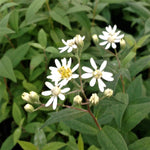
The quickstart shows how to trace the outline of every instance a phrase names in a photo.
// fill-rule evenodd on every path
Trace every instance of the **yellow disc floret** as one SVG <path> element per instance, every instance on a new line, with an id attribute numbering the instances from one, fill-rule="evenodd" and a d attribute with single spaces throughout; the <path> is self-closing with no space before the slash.
<path id="1" fill-rule="evenodd" d="M 102 76 L 102 72 L 100 70 L 96 70 L 93 72 L 93 76 L 97 79 L 101 78 Z"/>
<path id="2" fill-rule="evenodd" d="M 72 74 L 72 72 L 70 68 L 62 66 L 62 67 L 59 68 L 58 71 L 61 75 L 61 78 L 64 79 L 68 79 Z"/>

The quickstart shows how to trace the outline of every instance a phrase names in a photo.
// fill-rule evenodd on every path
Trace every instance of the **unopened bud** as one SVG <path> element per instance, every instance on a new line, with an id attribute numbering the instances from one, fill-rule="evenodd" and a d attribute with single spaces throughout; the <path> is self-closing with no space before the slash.
<path id="1" fill-rule="evenodd" d="M 104 91 L 104 95 L 107 97 L 111 97 L 113 94 L 113 90 L 108 88 L 109 89 L 107 89 Z"/>
<path id="2" fill-rule="evenodd" d="M 124 39 L 121 39 L 120 41 L 120 45 L 123 50 L 126 46 L 126 43 Z"/>
<path id="3" fill-rule="evenodd" d="M 99 41 L 97 34 L 93 34 L 92 37 L 93 40 L 96 45 Z"/>
<path id="4" fill-rule="evenodd" d="M 39 100 L 39 96 L 36 92 L 32 91 L 29 93 L 30 101 L 33 103 L 37 103 L 37 105 L 40 101 Z"/>
<path id="5" fill-rule="evenodd" d="M 75 42 L 77 46 L 82 48 L 84 45 L 84 41 L 83 41 L 85 37 L 86 36 L 81 37 L 80 35 L 76 35 L 75 38 Z"/>
<path id="6" fill-rule="evenodd" d="M 34 107 L 32 105 L 28 104 L 27 103 L 24 107 L 25 111 L 29 112 L 33 112 L 34 111 Z"/>
<path id="7" fill-rule="evenodd" d="M 29 93 L 25 92 L 23 92 L 22 96 L 21 94 L 22 99 L 26 101 L 27 102 L 32 103 L 31 100 L 30 95 L 29 97 Z"/>
<path id="8" fill-rule="evenodd" d="M 99 103 L 99 98 L 97 94 L 96 93 L 92 94 L 92 95 L 89 100 L 92 104 L 96 104 Z"/>
<path id="9" fill-rule="evenodd" d="M 74 97 L 73 102 L 76 104 L 81 104 L 82 100 L 82 97 L 79 95 L 78 95 Z"/>

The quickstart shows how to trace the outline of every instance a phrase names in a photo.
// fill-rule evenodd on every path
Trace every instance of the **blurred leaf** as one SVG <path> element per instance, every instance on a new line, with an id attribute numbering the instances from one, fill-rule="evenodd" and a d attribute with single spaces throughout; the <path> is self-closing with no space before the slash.
<path id="1" fill-rule="evenodd" d="M 16 49 L 14 49 L 9 50 L 4 54 L 9 57 L 12 63 L 14 68 L 20 63 L 20 60 L 21 62 L 24 58 L 24 57 L 27 53 L 29 49 L 29 47 L 28 43 L 18 46 Z"/>
<path id="2" fill-rule="evenodd" d="M 45 51 L 47 52 L 54 53 L 59 53 L 58 49 L 57 49 L 54 47 L 48 46 L 50 47 L 47 47 Z"/>
<path id="3" fill-rule="evenodd" d="M 84 144 L 81 134 L 79 134 L 78 141 L 78 150 L 84 150 Z"/>
<path id="4" fill-rule="evenodd" d="M 14 31 L 9 28 L 5 27 L 0 27 L 0 34 L 1 32 L 0 37 L 1 37 L 7 34 L 14 33 Z"/>
<path id="5" fill-rule="evenodd" d="M 150 17 L 146 20 L 145 25 L 145 34 L 149 32 L 150 32 L 150 27 L 149 29 L 150 25 Z"/>
<path id="6" fill-rule="evenodd" d="M 60 149 L 65 146 L 66 146 L 66 144 L 62 142 L 52 142 L 47 144 L 41 149 L 44 150 L 51 150 L 49 149 L 53 150 L 57 150 Z"/>
<path id="7" fill-rule="evenodd" d="M 59 14 L 58 10 L 57 12 L 55 11 L 50 11 L 50 14 L 53 19 L 54 20 L 59 23 L 63 25 L 69 29 L 71 30 L 70 21 L 69 23 L 69 18 L 66 16 L 62 16 L 60 12 Z"/>
<path id="8" fill-rule="evenodd" d="M 69 9 L 66 13 L 68 14 L 72 13 L 70 14 L 83 11 L 89 11 L 87 12 L 91 11 L 91 8 L 85 5 L 77 5 L 75 6 L 74 6 L 70 8 Z"/>
<path id="9" fill-rule="evenodd" d="M 0 7 L 0 12 L 4 11 L 4 10 L 17 5 L 17 3 L 11 2 L 7 3 L 4 4 L 4 5 Z"/>
<path id="10" fill-rule="evenodd" d="M 21 128 L 17 128 L 17 130 L 16 128 L 13 134 L 13 137 L 14 143 L 18 143 L 17 142 L 19 139 L 21 135 Z"/>
<path id="11" fill-rule="evenodd" d="M 110 3 L 119 3 L 128 2 L 130 0 L 121 0 L 123 1 L 117 0 L 101 0 L 101 2 Z"/>
<path id="12" fill-rule="evenodd" d="M 47 0 L 39 0 L 41 1 L 37 0 L 33 0 L 29 7 L 28 8 L 26 12 L 26 21 L 28 22 L 33 19 L 34 16 L 39 10 L 45 2 Z"/>
<path id="13" fill-rule="evenodd" d="M 86 114 L 87 113 L 79 110 L 71 109 L 65 108 L 67 109 L 64 109 L 58 112 L 51 113 L 51 117 L 48 119 L 46 121 L 42 127 L 42 128 L 48 125 L 56 123 L 62 121 L 68 120 L 72 120 L 72 119 L 80 117 Z"/>
<path id="14" fill-rule="evenodd" d="M 7 27 L 10 16 L 11 13 L 8 13 L 7 15 L 0 20 L 0 27 L 3 27 L 1 28 L 6 27 Z"/>
<path id="15" fill-rule="evenodd" d="M 96 146 L 93 145 L 89 147 L 88 150 L 101 150 L 101 149 L 96 147 Z"/>
<path id="16" fill-rule="evenodd" d="M 34 145 L 37 146 L 40 150 L 45 144 L 46 146 L 47 140 L 45 134 L 42 129 L 37 129 L 34 136 Z"/>
<path id="17" fill-rule="evenodd" d="M 45 48 L 47 44 L 47 37 L 45 32 L 42 28 L 38 33 L 38 42 L 41 44 L 39 45 L 43 45 L 41 46 Z"/>
<path id="18" fill-rule="evenodd" d="M 12 115 L 17 125 L 20 125 L 20 121 L 22 120 L 22 115 L 20 109 L 16 103 L 14 101 L 12 109 Z"/>
<path id="19" fill-rule="evenodd" d="M 97 136 L 100 146 L 105 150 L 128 150 L 127 146 L 123 138 L 119 132 L 115 129 L 109 126 L 104 126 L 101 131 L 98 132 Z"/>
<path id="20" fill-rule="evenodd" d="M 25 126 L 25 130 L 29 133 L 36 133 L 36 132 L 43 124 L 44 123 L 36 122 L 31 122 L 33 123 L 29 123 Z"/>
<path id="21" fill-rule="evenodd" d="M 150 55 L 149 55 L 147 56 L 146 56 L 139 58 L 136 62 L 132 63 L 129 69 L 132 77 L 133 77 L 139 73 L 140 72 L 144 70 L 145 69 L 149 68 L 150 66 Z"/>
<path id="22" fill-rule="evenodd" d="M 144 102 L 146 103 L 134 104 L 128 106 L 124 115 L 123 121 L 122 124 L 122 126 L 123 124 L 122 129 L 127 132 L 131 130 L 139 123 L 143 120 L 150 111 L 150 102 Z"/>
<path id="23" fill-rule="evenodd" d="M 38 148 L 30 142 L 24 141 L 18 141 L 19 145 L 24 149 L 22 150 L 38 150 Z"/>
<path id="24" fill-rule="evenodd" d="M 0 60 L 0 76 L 3 77 L 10 79 L 15 82 L 16 82 L 16 78 L 14 73 L 12 64 L 10 60 L 7 56 L 3 56 Z"/>
<path id="25" fill-rule="evenodd" d="M 136 48 L 138 48 L 142 47 L 144 43 L 150 36 L 150 34 L 146 35 L 145 35 L 141 37 L 138 41 L 136 45 Z"/>
<path id="26" fill-rule="evenodd" d="M 33 91 L 38 92 L 38 91 L 37 87 L 33 84 L 28 82 L 25 80 L 24 79 L 22 83 L 24 88 L 29 91 Z"/>
<path id="27" fill-rule="evenodd" d="M 50 33 L 52 39 L 54 43 L 55 43 L 58 47 L 59 43 L 61 43 L 61 41 L 57 34 L 55 30 L 51 30 Z"/>
<path id="28" fill-rule="evenodd" d="M 37 43 L 30 43 L 30 45 L 36 48 L 40 49 L 44 49 L 44 48 L 41 44 Z"/>
<path id="29" fill-rule="evenodd" d="M 129 103 L 131 103 L 135 101 L 133 100 L 142 96 L 142 89 L 143 83 L 142 82 L 142 78 L 143 77 L 139 76 L 135 78 L 131 83 L 126 91 L 128 93 L 129 97 Z"/>
<path id="30" fill-rule="evenodd" d="M 128 146 L 129 150 L 149 150 L 150 146 L 150 137 L 147 137 L 140 139 L 136 141 Z"/>

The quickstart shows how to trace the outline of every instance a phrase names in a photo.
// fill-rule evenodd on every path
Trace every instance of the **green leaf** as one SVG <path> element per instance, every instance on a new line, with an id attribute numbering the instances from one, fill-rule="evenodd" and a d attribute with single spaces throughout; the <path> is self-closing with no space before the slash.
<path id="1" fill-rule="evenodd" d="M 14 31 L 9 28 L 5 27 L 0 27 L 0 34 L 1 32 L 0 37 L 1 37 L 7 34 L 14 33 Z"/>
<path id="2" fill-rule="evenodd" d="M 146 137 L 144 138 L 143 138 L 139 140 L 136 141 L 128 146 L 129 150 L 149 150 L 150 148 L 150 137 Z"/>
<path id="3" fill-rule="evenodd" d="M 50 11 L 50 16 L 51 14 L 52 19 L 61 24 L 65 26 L 66 27 L 71 30 L 71 28 L 69 20 L 67 16 L 62 16 L 61 13 L 60 13 L 56 11 Z"/>
<path id="4" fill-rule="evenodd" d="M 37 43 L 30 43 L 30 45 L 34 47 L 39 49 L 43 49 L 44 51 L 44 48 L 41 44 Z"/>
<path id="5" fill-rule="evenodd" d="M 8 13 L 7 15 L 0 20 L 0 27 L 7 27 L 8 23 L 11 13 Z"/>
<path id="6" fill-rule="evenodd" d="M 20 123 L 22 119 L 22 115 L 20 109 L 16 103 L 14 101 L 12 109 L 12 115 L 16 123 L 16 124 L 20 125 Z"/>
<path id="7" fill-rule="evenodd" d="M 45 144 L 46 146 L 47 140 L 45 134 L 42 129 L 37 129 L 34 136 L 34 145 L 37 146 L 40 150 Z"/>
<path id="8" fill-rule="evenodd" d="M 78 150 L 84 150 L 84 144 L 81 134 L 79 134 L 78 141 Z"/>
<path id="9" fill-rule="evenodd" d="M 143 120 L 150 111 L 150 102 L 144 102 L 146 103 L 134 104 L 128 106 L 124 115 L 123 121 L 122 124 L 122 129 L 127 132 L 131 130 L 139 123 Z"/>
<path id="10" fill-rule="evenodd" d="M 22 150 L 38 150 L 38 148 L 36 146 L 29 142 L 23 141 L 18 141 L 19 145 L 24 149 Z"/>
<path id="11" fill-rule="evenodd" d="M 0 61 L 0 76 L 3 77 L 10 79 L 15 82 L 16 82 L 16 78 L 14 73 L 12 63 L 8 57 L 7 56 L 3 56 L 1 60 Z"/>
<path id="12" fill-rule="evenodd" d="M 71 109 L 64 109 L 58 112 L 51 113 L 51 117 L 48 119 L 46 121 L 42 127 L 42 128 L 48 125 L 56 123 L 62 121 L 68 120 L 72 120 L 72 119 L 80 117 L 86 114 L 87 113 L 79 110 Z"/>
<path id="13" fill-rule="evenodd" d="M 41 44 L 39 45 L 43 45 L 41 46 L 45 48 L 47 44 L 47 37 L 45 31 L 42 29 L 41 29 L 38 34 L 38 42 Z"/>
<path id="14" fill-rule="evenodd" d="M 29 7 L 28 8 L 26 14 L 26 21 L 28 22 L 33 19 L 33 18 L 35 15 L 39 10 L 45 2 L 47 0 L 39 0 L 41 1 L 37 0 L 33 0 Z"/>
<path id="15" fill-rule="evenodd" d="M 25 130 L 29 133 L 35 133 L 43 124 L 39 122 L 31 122 L 33 123 L 29 123 L 25 126 Z"/>
<path id="16" fill-rule="evenodd" d="M 150 17 L 146 20 L 145 25 L 145 34 L 149 32 L 150 32 L 150 27 L 149 29 L 150 23 Z"/>
<path id="17" fill-rule="evenodd" d="M 123 1 L 117 0 L 101 0 L 101 2 L 110 3 L 119 3 L 128 2 L 130 0 L 121 0 Z"/>
<path id="18" fill-rule="evenodd" d="M 65 146 L 66 146 L 66 144 L 62 142 L 52 142 L 47 144 L 41 149 L 44 150 L 51 150 L 49 149 L 53 150 L 57 150 L 60 149 Z"/>
<path id="19" fill-rule="evenodd" d="M 137 62 L 132 63 L 129 69 L 132 77 L 133 77 L 139 73 L 140 72 L 144 70 L 145 69 L 149 68 L 150 66 L 150 55 L 142 57 L 137 60 L 135 61 Z"/>
<path id="20" fill-rule="evenodd" d="M 105 150 L 128 150 L 127 145 L 124 140 L 120 133 L 115 129 L 109 126 L 104 126 L 106 127 L 103 127 L 101 131 L 98 132 L 97 136 L 100 146 Z"/>
<path id="21" fill-rule="evenodd" d="M 129 97 L 129 103 L 133 103 L 135 101 L 133 100 L 142 96 L 142 85 L 143 85 L 142 81 L 142 77 L 140 76 L 139 76 L 135 78 L 128 87 L 129 88 L 125 91 L 128 93 Z"/>
<path id="22" fill-rule="evenodd" d="M 138 41 L 136 45 L 136 48 L 141 48 L 146 40 L 150 37 L 150 34 L 146 35 L 145 35 L 141 37 Z"/>
<path id="23" fill-rule="evenodd" d="M 68 14 L 84 11 L 88 11 L 87 12 L 91 11 L 91 8 L 85 5 L 77 5 L 75 6 L 74 6 L 68 9 L 69 10 L 65 13 Z"/>
<path id="24" fill-rule="evenodd" d="M 101 150 L 101 149 L 96 147 L 96 146 L 93 145 L 89 147 L 88 150 Z"/>
<path id="25" fill-rule="evenodd" d="M 6 3 L 0 8 L 0 12 L 4 11 L 4 10 L 17 5 L 19 4 L 12 2 L 8 2 L 10 3 Z"/>
<path id="26" fill-rule="evenodd" d="M 45 51 L 51 53 L 58 53 L 59 54 L 58 48 L 57 50 L 55 47 L 48 46 L 50 47 L 47 47 Z"/>
<path id="27" fill-rule="evenodd" d="M 5 54 L 5 55 L 9 57 L 12 63 L 14 68 L 21 62 L 19 61 L 22 61 L 27 53 L 29 49 L 29 45 L 27 42 L 26 44 L 22 44 L 24 45 L 19 46 L 15 49 L 8 50 Z"/>
<path id="28" fill-rule="evenodd" d="M 14 143 L 18 143 L 17 142 L 19 139 L 21 135 L 21 128 L 17 128 L 17 130 L 16 128 L 13 134 L 13 137 Z"/>
<path id="29" fill-rule="evenodd" d="M 38 88 L 33 84 L 28 82 L 25 80 L 24 79 L 22 83 L 24 88 L 29 91 L 33 91 L 38 92 Z"/>
<path id="30" fill-rule="evenodd" d="M 30 64 L 30 68 L 32 72 L 38 65 L 40 65 L 44 60 L 44 54 L 39 54 L 37 55 L 32 57 Z"/>

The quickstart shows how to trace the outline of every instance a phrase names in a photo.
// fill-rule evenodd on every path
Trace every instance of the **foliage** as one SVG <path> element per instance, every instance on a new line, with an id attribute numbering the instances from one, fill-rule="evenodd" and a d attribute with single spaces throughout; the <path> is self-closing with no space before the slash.
<path id="1" fill-rule="evenodd" d="M 21 149 L 28 150 L 46 150 L 51 149 L 55 150 L 59 149 L 72 150 L 128 150 L 146 150 L 150 149 L 150 132 L 149 128 L 150 118 L 149 114 L 150 112 L 150 53 L 150 7 L 149 0 L 131 0 L 94 0 L 39 0 L 0 0 L 0 97 L 0 140 L 1 150 Z M 51 107 L 44 107 L 48 99 L 40 94 L 45 90 L 44 81 L 51 81 L 45 78 L 50 74 L 49 66 L 55 66 L 54 62 L 56 58 L 60 60 L 65 57 L 68 60 L 71 56 L 74 67 L 79 59 L 82 66 L 86 66 L 90 67 L 89 61 L 91 57 L 95 60 L 97 65 L 101 65 L 103 60 L 107 60 L 108 64 L 106 70 L 113 73 L 114 82 L 105 82 L 108 88 L 113 89 L 113 96 L 109 97 L 105 97 L 103 93 L 95 86 L 90 88 L 88 80 L 84 80 L 83 84 L 86 95 L 89 98 L 95 92 L 101 99 L 97 105 L 88 104 L 85 106 L 73 104 L 73 98 L 80 93 L 84 101 L 86 96 L 79 90 L 75 93 L 66 94 L 66 101 L 60 101 L 55 112 Z M 101 34 L 109 24 L 116 25 L 125 35 L 124 39 L 126 43 L 125 47 L 122 47 L 117 43 L 117 53 L 113 49 L 105 50 L 97 41 L 93 41 L 92 36 Z M 66 40 L 75 37 L 78 34 L 85 36 L 83 49 L 79 58 L 75 53 L 59 52 L 58 48 L 63 47 L 62 39 Z M 27 102 L 23 101 L 21 97 L 22 93 L 33 91 L 40 95 L 40 102 L 31 105 L 36 109 L 31 113 L 24 111 L 23 107 Z M 74 90 L 79 86 L 75 84 L 73 82 L 69 82 L 67 86 Z M 81 83 L 78 79 L 76 83 Z M 118 63 L 116 58 L 120 59 Z"/>

